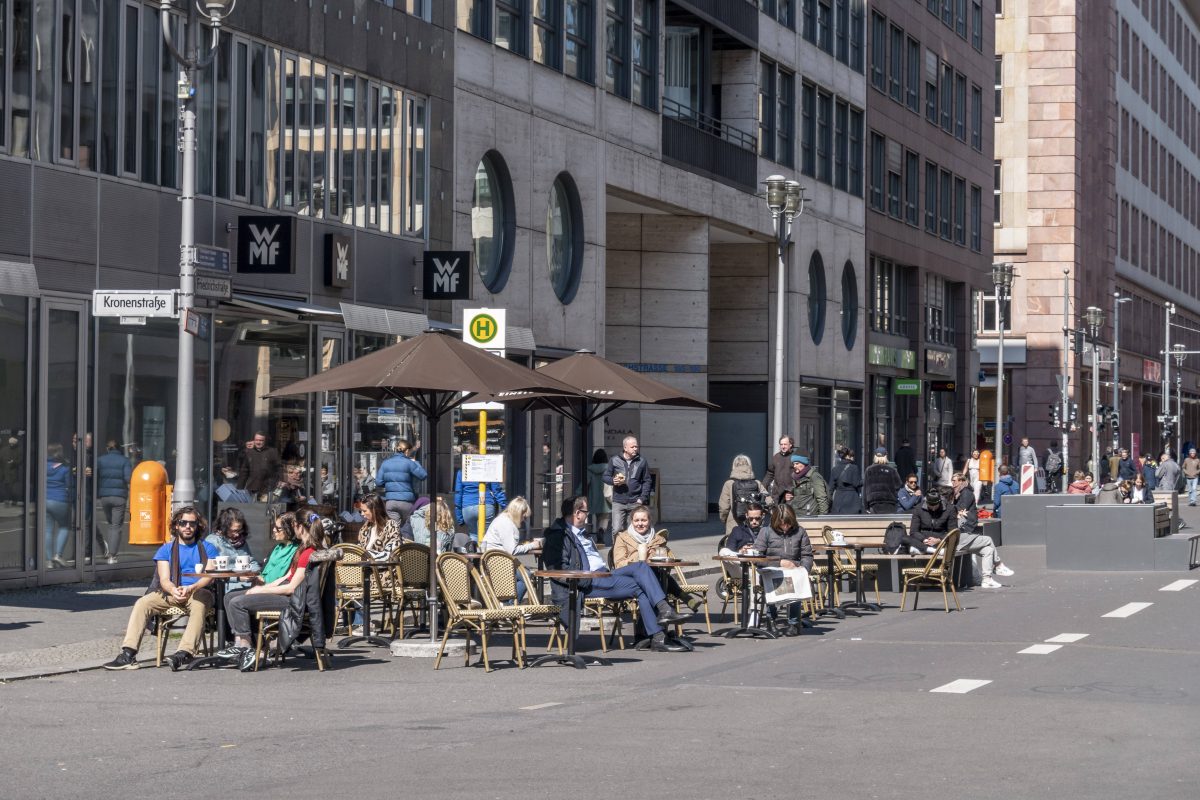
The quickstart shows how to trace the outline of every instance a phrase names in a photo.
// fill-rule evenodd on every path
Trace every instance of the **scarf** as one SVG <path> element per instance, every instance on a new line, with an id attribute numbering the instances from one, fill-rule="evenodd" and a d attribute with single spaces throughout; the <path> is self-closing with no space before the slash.
<path id="1" fill-rule="evenodd" d="M 648 529 L 648 533 L 644 535 L 639 535 L 634 529 L 630 528 L 628 532 L 639 545 L 647 545 L 655 538 L 655 532 L 653 528 Z"/>

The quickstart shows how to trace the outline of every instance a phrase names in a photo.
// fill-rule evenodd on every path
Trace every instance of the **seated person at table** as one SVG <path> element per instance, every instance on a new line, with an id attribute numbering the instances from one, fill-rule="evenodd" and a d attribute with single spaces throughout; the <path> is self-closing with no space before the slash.
<path id="1" fill-rule="evenodd" d="M 138 669 L 137 654 L 150 617 L 171 607 L 186 609 L 188 621 L 178 649 L 170 659 L 171 670 L 175 671 L 191 662 L 204 629 L 207 614 L 214 602 L 213 594 L 207 587 L 212 578 L 186 577 L 187 573 L 201 572 L 209 559 L 217 555 L 216 548 L 202 541 L 206 528 L 205 519 L 194 506 L 184 506 L 172 515 L 170 527 L 173 538 L 162 545 L 155 554 L 156 578 L 152 589 L 136 602 L 131 613 L 120 654 L 112 661 L 103 665 L 108 670 Z"/>
<path id="2" fill-rule="evenodd" d="M 205 537 L 204 542 L 217 549 L 217 556 L 227 556 L 232 570 L 238 556 L 247 556 L 250 560 L 249 570 L 259 571 L 259 564 L 253 557 L 247 542 L 248 529 L 244 515 L 240 509 L 227 507 L 218 512 L 214 525 L 214 530 Z M 251 584 L 247 581 L 227 581 L 226 591 L 248 588 Z"/>
<path id="3" fill-rule="evenodd" d="M 531 513 L 528 503 L 522 496 L 515 496 L 507 506 L 491 523 L 488 527 L 482 543 L 482 551 L 501 550 L 515 556 L 542 549 L 543 539 L 536 539 L 520 544 L 521 526 Z M 516 595 L 518 603 L 525 597 L 526 589 L 523 577 L 518 573 L 516 577 Z"/>
<path id="4" fill-rule="evenodd" d="M 909 528 L 909 532 L 901 538 L 902 547 L 907 547 L 911 555 L 932 554 L 937 545 L 954 526 L 955 514 L 944 502 L 940 491 L 931 491 L 924 504 L 914 509 Z"/>
<path id="5" fill-rule="evenodd" d="M 611 571 L 586 531 L 589 512 L 587 496 L 573 496 L 564 500 L 561 509 L 563 517 L 560 523 L 547 528 L 544 549 L 544 560 L 547 569 L 555 570 L 611 572 L 610 576 L 578 581 L 579 594 L 585 598 L 638 599 L 640 620 L 651 638 L 651 650 L 658 652 L 676 652 L 686 650 L 682 645 L 667 640 L 662 626 L 688 619 L 692 614 L 677 612 L 669 604 L 654 572 L 645 562 L 635 562 Z M 563 622 L 569 626 L 578 622 L 569 618 L 569 583 L 552 579 L 552 602 L 562 607 Z"/>
<path id="6" fill-rule="evenodd" d="M 261 573 L 252 579 L 253 585 L 248 589 L 225 594 L 225 609 L 230 628 L 235 638 L 234 644 L 217 655 L 239 658 L 239 668 L 243 671 L 253 671 L 257 656 L 251 641 L 251 616 L 256 611 L 283 611 L 288 605 L 292 594 L 303 581 L 309 561 L 316 549 L 324 546 L 324 527 L 318 517 L 310 526 L 302 525 L 293 513 L 287 512 L 276 518 L 272 527 L 272 537 L 276 543 Z"/>
<path id="7" fill-rule="evenodd" d="M 799 526 L 794 510 L 789 505 L 779 505 L 772 511 L 771 526 L 760 528 L 753 547 L 768 558 L 780 559 L 780 566 L 786 570 L 801 567 L 811 573 L 813 565 L 813 552 L 811 542 L 804 528 Z M 801 632 L 801 602 L 788 603 L 788 626 L 783 632 L 789 636 L 798 636 Z M 773 625 L 775 610 L 772 606 L 769 610 L 770 617 L 769 622 Z"/>
<path id="8" fill-rule="evenodd" d="M 728 550 L 732 554 L 738 554 L 748 549 L 753 549 L 753 545 L 765 521 L 766 513 L 764 506 L 760 503 L 753 502 L 747 505 L 744 522 L 733 529 L 725 543 L 724 550 Z M 729 554 L 722 552 L 723 556 Z"/>
<path id="9" fill-rule="evenodd" d="M 650 510 L 645 506 L 639 505 L 634 507 L 630 513 L 630 527 L 616 535 L 613 547 L 613 565 L 618 569 L 633 563 L 646 561 L 660 547 L 667 548 L 667 538 L 661 533 L 655 531 L 650 522 Z M 696 595 L 683 593 L 673 575 L 667 574 L 667 595 L 674 601 L 687 605 L 694 614 L 703 602 L 702 598 Z"/>
<path id="10" fill-rule="evenodd" d="M 399 522 L 387 515 L 383 498 L 377 494 L 369 494 L 358 497 L 355 502 L 355 510 L 362 516 L 364 521 L 358 532 L 358 542 L 374 559 L 385 559 L 391 556 L 393 552 L 402 542 Z"/>
<path id="11" fill-rule="evenodd" d="M 981 588 L 990 589 L 1002 588 L 1002 584 L 994 576 L 1007 577 L 1014 575 L 1014 571 L 1004 564 L 991 537 L 978 532 L 978 514 L 974 494 L 971 490 L 966 476 L 961 473 L 954 473 L 952 479 L 957 522 L 960 533 L 956 554 L 960 555 L 967 553 L 980 556 L 982 573 Z"/>

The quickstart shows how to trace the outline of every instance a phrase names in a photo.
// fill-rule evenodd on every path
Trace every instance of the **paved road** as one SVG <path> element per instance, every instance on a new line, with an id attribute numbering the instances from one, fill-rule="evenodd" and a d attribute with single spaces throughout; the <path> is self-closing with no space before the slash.
<path id="1" fill-rule="evenodd" d="M 187 674 L 151 669 L 120 673 L 90 672 L 0 685 L 0 760 L 7 765 L 3 797 L 212 796 L 235 784 L 240 795 L 295 796 L 363 797 L 534 798 L 610 793 L 621 797 L 774 798 L 779 796 L 1028 798 L 1194 798 L 1200 773 L 1193 751 L 1200 725 L 1198 582 L 1171 593 L 1160 589 L 1178 580 L 1196 581 L 1189 573 L 1046 573 L 1041 549 L 1009 547 L 1004 555 L 1018 573 L 1005 591 L 964 593 L 964 613 L 945 614 L 931 596 L 915 614 L 889 608 L 881 614 L 826 625 L 801 639 L 729 642 L 699 634 L 696 654 L 618 654 L 610 668 L 500 669 L 490 674 L 456 661 L 435 674 L 427 660 L 394 660 L 375 649 L 347 651 L 322 675 L 307 661 L 249 676 L 227 671 Z M 1087 635 L 1046 655 L 1020 654 L 1021 650 L 1065 633 Z M 961 680 L 990 681 L 964 695 L 932 691 Z M 1122 619 L 1102 616 L 1138 601 L 1153 604 Z"/>

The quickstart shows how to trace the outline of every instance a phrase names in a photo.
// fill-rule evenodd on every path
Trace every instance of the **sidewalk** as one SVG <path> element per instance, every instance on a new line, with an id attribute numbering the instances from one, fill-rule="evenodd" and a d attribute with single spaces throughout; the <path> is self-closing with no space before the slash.
<path id="1" fill-rule="evenodd" d="M 0 682 L 94 669 L 113 658 L 118 651 L 132 605 L 145 591 L 145 581 L 84 584 L 0 591 Z M 715 516 L 707 523 L 680 523 L 669 526 L 671 547 L 680 559 L 699 562 L 699 566 L 684 570 L 690 575 L 706 575 L 720 570 L 713 558 L 723 526 Z M 143 641 L 141 656 L 145 659 L 153 657 L 152 639 L 147 636 Z"/>

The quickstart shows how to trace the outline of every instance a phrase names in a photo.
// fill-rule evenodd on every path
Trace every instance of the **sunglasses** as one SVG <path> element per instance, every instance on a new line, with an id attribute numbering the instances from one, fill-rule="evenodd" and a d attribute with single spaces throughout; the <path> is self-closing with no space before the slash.
<path id="1" fill-rule="evenodd" d="M 198 527 L 198 520 L 179 520 L 177 523 L 177 527 Z"/>

